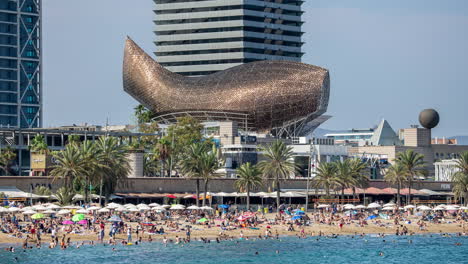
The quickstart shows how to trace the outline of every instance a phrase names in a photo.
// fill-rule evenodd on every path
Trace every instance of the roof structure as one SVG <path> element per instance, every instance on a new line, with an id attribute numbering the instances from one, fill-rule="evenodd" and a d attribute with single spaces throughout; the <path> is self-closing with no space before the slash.
<path id="1" fill-rule="evenodd" d="M 370 140 L 370 144 L 374 146 L 388 146 L 401 145 L 401 141 L 400 141 L 398 136 L 388 122 L 384 119 L 380 122 L 380 124 L 379 125 L 374 132 L 374 133 Z"/>

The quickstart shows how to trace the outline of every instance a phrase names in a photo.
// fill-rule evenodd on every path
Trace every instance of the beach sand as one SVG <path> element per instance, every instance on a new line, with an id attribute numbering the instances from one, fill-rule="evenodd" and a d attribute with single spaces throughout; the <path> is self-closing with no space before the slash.
<path id="1" fill-rule="evenodd" d="M 387 226 L 384 227 L 378 226 L 373 221 L 369 221 L 369 224 L 363 227 L 356 226 L 358 224 L 344 225 L 341 230 L 338 225 L 313 224 L 304 228 L 304 230 L 308 236 L 313 235 L 318 235 L 320 231 L 324 235 L 338 234 L 341 235 L 352 235 L 356 233 L 375 234 L 381 233 L 390 234 L 395 234 L 396 227 L 391 220 L 379 220 Z M 409 232 L 413 232 L 417 234 L 442 233 L 455 233 L 464 232 L 462 225 L 458 223 L 442 224 L 427 223 L 426 230 L 421 231 L 414 221 L 410 224 L 400 223 L 400 225 L 406 226 Z M 220 232 L 222 231 L 220 227 L 213 227 L 209 228 L 203 225 L 191 225 L 192 229 L 191 236 L 192 240 L 202 237 L 207 238 L 214 238 L 218 237 Z M 267 229 L 268 224 L 258 225 L 258 230 L 247 228 L 240 228 L 229 231 L 224 231 L 225 235 L 238 238 L 241 230 L 245 237 L 253 237 L 264 236 Z M 274 237 L 277 231 L 280 236 L 293 236 L 300 235 L 302 227 L 294 226 L 295 231 L 288 231 L 288 226 L 282 225 L 271 225 L 271 231 Z M 93 233 L 85 234 L 67 234 L 67 237 L 70 237 L 72 242 L 81 241 L 97 241 L 97 234 Z M 169 231 L 165 226 L 166 234 L 162 235 L 151 235 L 153 240 L 160 240 L 165 236 L 168 238 L 185 237 L 185 231 Z M 19 239 L 6 234 L 0 233 L 0 244 L 15 244 L 23 242 L 25 238 Z M 42 234 L 42 242 L 50 242 L 50 235 Z M 115 236 L 117 240 L 126 239 L 126 235 L 122 233 Z M 110 229 L 109 223 L 106 227 L 105 242 L 109 239 L 108 233 Z M 142 240 L 146 241 L 150 235 L 144 232 Z M 274 218 L 273 214 L 266 216 L 270 219 Z M 181 221 L 181 227 L 188 224 Z M 136 235 L 134 232 L 132 240 L 136 240 Z M 63 236 L 64 232 L 59 232 L 59 236 Z M 131 224 L 136 227 L 136 222 Z M 30 240 L 31 244 L 36 241 Z"/>

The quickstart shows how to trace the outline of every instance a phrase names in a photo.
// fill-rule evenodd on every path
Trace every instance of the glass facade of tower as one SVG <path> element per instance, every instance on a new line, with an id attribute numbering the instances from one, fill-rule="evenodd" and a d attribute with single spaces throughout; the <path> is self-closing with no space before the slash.
<path id="1" fill-rule="evenodd" d="M 300 62 L 303 54 L 301 50 L 302 43 L 301 38 L 302 34 L 301 7 L 303 1 L 297 0 L 154 0 L 156 4 L 155 12 L 156 56 L 159 63 L 174 72 L 189 76 L 196 76 L 209 74 L 245 63 L 262 60 L 286 60 Z"/>
<path id="2" fill-rule="evenodd" d="M 29 128 L 40 127 L 42 124 L 42 107 L 41 66 L 41 0 L 0 0 L 0 126 L 5 127 L 14 127 Z"/>

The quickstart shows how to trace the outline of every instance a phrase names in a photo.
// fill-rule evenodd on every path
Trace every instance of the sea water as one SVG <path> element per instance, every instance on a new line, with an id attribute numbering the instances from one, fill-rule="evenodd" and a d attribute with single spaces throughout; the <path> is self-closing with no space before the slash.
<path id="1" fill-rule="evenodd" d="M 362 237 L 343 236 L 338 238 L 312 237 L 301 239 L 294 237 L 284 237 L 279 240 L 240 240 L 205 243 L 199 242 L 193 242 L 189 244 L 177 245 L 171 244 L 166 247 L 160 242 L 145 243 L 129 246 L 117 245 L 114 252 L 112 246 L 99 244 L 94 246 L 86 245 L 79 248 L 74 247 L 64 250 L 59 248 L 51 249 L 44 247 L 40 249 L 33 249 L 24 251 L 17 246 L 15 253 L 4 251 L 0 251 L 0 263 L 32 263 L 37 264 L 98 263 L 102 264 L 115 263 L 162 263 L 169 264 L 188 263 L 207 264 L 214 263 L 218 264 L 243 263 L 365 263 L 409 263 L 413 264 L 438 263 L 468 263 L 468 237 L 443 237 L 439 235 L 425 235 L 401 237 L 393 236 L 380 237 L 370 235 Z M 378 255 L 382 252 L 383 256 Z"/>

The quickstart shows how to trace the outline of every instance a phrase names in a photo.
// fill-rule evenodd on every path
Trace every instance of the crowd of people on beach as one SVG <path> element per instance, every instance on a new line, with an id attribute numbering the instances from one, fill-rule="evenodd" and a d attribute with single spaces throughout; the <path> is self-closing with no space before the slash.
<path id="1" fill-rule="evenodd" d="M 20 214 L 2 214 L 0 220 L 0 230 L 3 234 L 23 240 L 22 249 L 40 248 L 45 244 L 52 249 L 58 247 L 63 250 L 73 246 L 78 248 L 84 245 L 91 245 L 102 244 L 111 246 L 115 250 L 115 245 L 137 245 L 143 242 L 151 242 L 155 239 L 159 240 L 166 246 L 170 244 L 184 244 L 189 243 L 193 240 L 192 231 L 217 230 L 217 235 L 213 237 L 199 236 L 195 239 L 205 243 L 220 243 L 227 240 L 280 239 L 279 230 L 283 230 L 299 238 L 316 237 L 324 237 L 335 238 L 338 234 L 326 234 L 322 231 L 316 232 L 307 232 L 306 228 L 313 225 L 324 226 L 336 226 L 341 230 L 349 225 L 359 229 L 371 225 L 392 229 L 397 236 L 405 236 L 415 234 L 406 227 L 414 223 L 422 231 L 426 230 L 428 224 L 452 223 L 460 226 L 463 230 L 456 234 L 465 237 L 468 217 L 467 213 L 462 210 L 449 212 L 445 211 L 416 212 L 412 210 L 403 211 L 396 209 L 382 216 L 380 212 L 373 210 L 346 210 L 342 205 L 334 204 L 327 208 L 315 209 L 310 212 L 301 211 L 301 206 L 282 206 L 279 214 L 266 214 L 262 209 L 257 212 L 245 211 L 233 208 L 220 208 L 211 211 L 193 210 L 140 211 L 131 213 L 113 212 L 102 214 L 94 212 L 87 215 L 85 221 L 80 224 L 61 224 L 71 218 L 72 214 L 67 215 L 55 216 L 34 220 Z M 97 239 L 84 242 L 78 239 L 72 243 L 73 234 L 80 235 L 93 235 Z M 364 236 L 363 232 L 355 232 L 355 236 Z M 6 251 L 14 251 L 15 247 L 6 247 Z M 20 208 L 25 205 L 15 204 Z"/>

